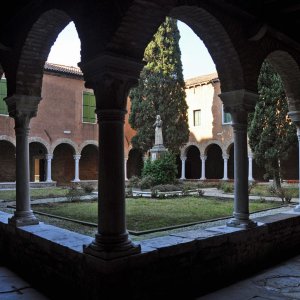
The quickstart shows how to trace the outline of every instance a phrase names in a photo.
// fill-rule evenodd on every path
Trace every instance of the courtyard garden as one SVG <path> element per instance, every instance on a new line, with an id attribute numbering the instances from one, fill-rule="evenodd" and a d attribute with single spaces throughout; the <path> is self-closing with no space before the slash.
<path id="1" fill-rule="evenodd" d="M 139 231 L 150 230 L 204 221 L 218 218 L 231 217 L 233 210 L 233 200 L 188 196 L 190 197 L 180 197 L 165 199 L 149 198 L 151 199 L 139 198 L 126 198 L 126 210 L 127 226 L 130 231 Z M 97 224 L 97 201 L 75 201 L 77 202 L 59 203 L 51 203 L 39 205 L 33 205 L 32 208 L 35 211 L 63 217 Z M 250 212 L 252 212 L 269 209 L 282 206 L 279 201 L 250 201 Z"/>

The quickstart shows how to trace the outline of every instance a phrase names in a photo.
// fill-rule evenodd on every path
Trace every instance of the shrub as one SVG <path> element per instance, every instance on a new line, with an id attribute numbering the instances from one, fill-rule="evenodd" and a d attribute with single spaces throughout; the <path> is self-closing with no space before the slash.
<path id="1" fill-rule="evenodd" d="M 79 184 L 72 184 L 69 189 L 68 193 L 66 195 L 67 199 L 72 202 L 80 200 L 80 197 L 85 194 L 84 193 L 82 189 L 80 188 Z"/>
<path id="2" fill-rule="evenodd" d="M 92 193 L 95 189 L 94 185 L 91 183 L 83 183 L 82 182 L 81 187 L 84 191 L 86 193 Z"/>
<path id="3" fill-rule="evenodd" d="M 282 203 L 290 203 L 292 198 L 292 193 L 289 189 L 281 187 L 278 188 L 273 185 L 272 185 L 268 188 L 270 193 L 275 196 L 280 198 L 282 201 Z"/>
<path id="4" fill-rule="evenodd" d="M 132 176 L 129 180 L 127 185 L 129 188 L 136 187 L 140 187 L 141 181 L 140 183 L 141 179 L 137 176 Z"/>
<path id="5" fill-rule="evenodd" d="M 140 188 L 143 189 L 149 189 L 154 185 L 155 179 L 150 175 L 146 175 L 145 177 L 144 175 L 140 181 Z"/>
<path id="6" fill-rule="evenodd" d="M 153 179 L 153 185 L 164 184 L 170 184 L 176 182 L 177 168 L 175 155 L 169 152 L 165 152 L 159 159 L 152 161 L 149 159 L 145 162 L 144 167 L 142 171 L 142 178 L 144 177 L 151 176 L 149 177 Z"/>
<path id="7" fill-rule="evenodd" d="M 224 183 L 220 183 L 218 187 L 220 189 L 221 189 L 226 193 L 232 193 L 234 188 L 233 189 L 233 185 L 229 183 L 223 182 Z"/>

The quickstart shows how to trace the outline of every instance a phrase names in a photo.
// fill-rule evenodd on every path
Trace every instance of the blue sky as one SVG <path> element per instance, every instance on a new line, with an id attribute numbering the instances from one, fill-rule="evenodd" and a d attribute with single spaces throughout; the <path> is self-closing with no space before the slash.
<path id="1" fill-rule="evenodd" d="M 183 74 L 185 79 L 195 77 L 201 75 L 212 73 L 216 71 L 215 66 L 206 47 L 203 43 L 186 24 L 178 21 L 178 27 L 180 32 L 181 38 L 179 43 L 181 51 L 181 56 L 183 67 Z M 72 66 L 77 66 L 77 64 L 80 60 L 80 41 L 78 37 L 74 23 L 70 23 L 59 35 L 56 41 L 52 47 L 48 58 L 48 62 Z"/>

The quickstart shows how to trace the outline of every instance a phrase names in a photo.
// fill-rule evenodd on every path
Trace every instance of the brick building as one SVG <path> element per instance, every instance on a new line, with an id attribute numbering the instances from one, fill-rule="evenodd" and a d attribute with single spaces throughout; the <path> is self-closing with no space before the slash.
<path id="1" fill-rule="evenodd" d="M 63 184 L 68 184 L 72 182 L 98 180 L 98 128 L 96 123 L 95 104 L 95 97 L 93 91 L 84 87 L 83 77 L 80 68 L 46 63 L 42 88 L 43 101 L 40 102 L 38 116 L 32 120 L 29 140 L 30 162 L 30 182 L 41 182 Z M 217 73 L 192 78 L 186 81 L 186 99 L 188 106 L 188 115 L 190 134 L 188 143 L 181 149 L 180 162 L 178 157 L 179 175 L 181 179 L 221 179 L 225 180 L 233 179 L 233 133 L 230 114 L 224 112 L 222 103 L 219 97 L 220 92 L 220 84 Z M 0 114 L 0 182 L 15 182 L 15 137 L 13 121 L 8 115 L 7 107 L 4 101 L 1 101 Z M 142 154 L 137 150 L 131 148 L 131 139 L 136 132 L 130 127 L 127 114 L 125 120 L 124 148 L 125 162 L 125 178 L 129 179 L 133 175 L 140 175 L 143 162 Z M 248 149 L 249 175 L 249 180 L 257 179 L 263 180 L 263 171 L 256 166 L 250 149 Z M 3 77 L 1 81 L 1 100 L 6 96 L 6 81 Z M 287 178 L 292 179 L 297 177 L 297 168 Z M 127 111 L 130 111 L 130 101 L 127 101 Z M 297 148 L 293 155 L 297 160 Z"/>

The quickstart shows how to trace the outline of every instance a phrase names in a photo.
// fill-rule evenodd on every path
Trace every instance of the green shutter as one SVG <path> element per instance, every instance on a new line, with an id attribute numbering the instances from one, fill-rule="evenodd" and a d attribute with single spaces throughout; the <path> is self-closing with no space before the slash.
<path id="1" fill-rule="evenodd" d="M 1 79 L 0 82 L 0 114 L 4 115 L 8 115 L 8 110 L 7 105 L 4 100 L 5 97 L 7 97 L 7 88 L 6 81 L 5 79 Z"/>
<path id="2" fill-rule="evenodd" d="M 83 95 L 83 122 L 91 123 L 95 123 L 96 122 L 95 113 L 95 97 L 92 93 L 84 92 Z"/>

